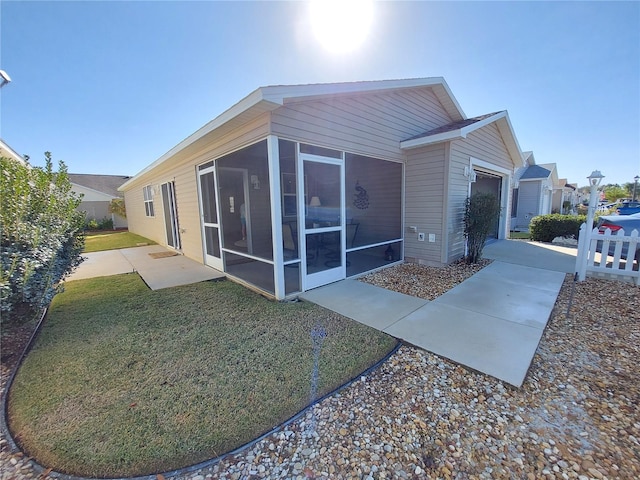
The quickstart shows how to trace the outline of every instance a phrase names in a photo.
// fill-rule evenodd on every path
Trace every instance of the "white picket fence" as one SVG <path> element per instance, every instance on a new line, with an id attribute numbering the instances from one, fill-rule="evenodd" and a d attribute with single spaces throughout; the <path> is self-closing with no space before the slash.
<path id="1" fill-rule="evenodd" d="M 587 235 L 586 223 L 582 223 L 580 230 L 576 263 L 576 271 L 580 281 L 584 280 L 587 274 L 595 274 L 599 276 L 627 279 L 633 281 L 636 285 L 640 285 L 640 269 L 634 270 L 634 256 L 640 242 L 640 236 L 637 229 L 626 235 L 624 230 L 619 230 L 614 236 L 609 228 L 602 235 L 596 227 Z M 616 246 L 613 257 L 607 255 L 612 245 Z M 602 242 L 601 254 L 596 251 L 598 242 Z M 621 252 L 624 245 L 628 245 L 626 256 Z"/>

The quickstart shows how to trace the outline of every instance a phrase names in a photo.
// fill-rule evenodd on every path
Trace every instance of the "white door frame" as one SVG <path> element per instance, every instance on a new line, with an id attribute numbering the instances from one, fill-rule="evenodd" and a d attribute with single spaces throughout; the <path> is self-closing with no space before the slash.
<path id="1" fill-rule="evenodd" d="M 501 194 L 501 211 L 499 219 L 498 234 L 498 239 L 508 239 L 510 214 L 510 189 L 512 172 L 507 169 L 470 156 L 470 169 L 472 173 L 475 166 L 480 171 L 484 170 L 489 173 L 502 177 Z M 471 194 L 471 183 L 469 183 L 468 192 L 469 197 Z"/>
<path id="2" fill-rule="evenodd" d="M 304 291 L 341 280 L 346 278 L 346 258 L 345 215 L 346 211 L 345 204 L 345 169 L 344 158 L 340 159 L 309 154 L 299 153 L 297 173 L 298 177 L 297 184 L 302 187 L 298 198 L 299 226 L 300 233 L 301 275 L 302 291 Z M 327 227 L 307 228 L 306 221 L 306 207 L 305 203 L 304 180 L 305 175 L 304 166 L 305 161 L 333 165 L 340 167 L 340 206 L 339 225 Z M 339 266 L 311 274 L 307 274 L 307 257 L 306 238 L 307 234 L 318 234 L 339 232 L 341 257 Z"/>
<path id="3" fill-rule="evenodd" d="M 204 263 L 220 271 L 224 271 L 224 266 L 222 258 L 222 240 L 221 236 L 219 203 L 217 183 L 217 176 L 214 165 L 207 168 L 197 171 L 198 199 L 199 197 L 199 208 L 203 254 Z M 201 177 L 208 174 L 213 174 L 213 192 L 216 203 L 216 215 L 217 223 L 205 223 L 204 218 L 203 201 L 202 196 Z M 206 228 L 215 228 L 217 232 L 219 249 L 220 249 L 220 257 L 208 254 L 206 240 Z"/>
<path id="4" fill-rule="evenodd" d="M 164 223 L 165 227 L 166 242 L 168 246 L 177 250 L 181 250 L 181 243 L 180 232 L 177 213 L 177 206 L 175 192 L 175 181 L 171 180 L 160 185 L 163 202 Z M 173 239 L 174 245 L 170 245 L 169 232 L 167 228 L 167 215 L 169 215 L 170 226 Z M 163 188 L 166 184 L 167 188 L 167 201 L 170 212 L 166 212 L 165 195 Z"/>

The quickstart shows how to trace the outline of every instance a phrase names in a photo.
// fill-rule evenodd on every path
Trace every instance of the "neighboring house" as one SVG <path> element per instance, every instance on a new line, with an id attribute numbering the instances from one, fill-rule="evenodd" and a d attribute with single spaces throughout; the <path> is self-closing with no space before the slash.
<path id="1" fill-rule="evenodd" d="M 477 191 L 493 192 L 500 200 L 502 210 L 495 236 L 506 239 L 509 231 L 510 190 L 514 169 L 523 166 L 523 157 L 506 110 L 468 119 L 442 77 L 417 79 L 347 83 L 260 87 L 180 143 L 123 185 L 130 230 L 176 250 L 270 296 L 281 299 L 316 287 L 405 260 L 428 265 L 445 265 L 464 257 L 463 215 L 466 197 Z"/>
<path id="2" fill-rule="evenodd" d="M 577 197 L 577 184 L 569 184 L 567 179 L 559 179 L 558 188 L 554 192 L 554 199 L 552 207 L 552 211 L 564 214 L 570 214 L 575 213 L 575 208 L 578 202 Z"/>
<path id="3" fill-rule="evenodd" d="M 23 157 L 20 155 L 1 139 L 0 140 L 0 157 L 10 158 L 23 164 L 26 163 Z"/>
<path id="4" fill-rule="evenodd" d="M 559 187 L 556 164 L 536 164 L 533 152 L 523 152 L 526 165 L 517 170 L 515 174 L 516 179 L 512 193 L 513 200 L 511 212 L 511 222 L 513 231 L 527 230 L 532 217 L 551 213 L 553 194 Z"/>
<path id="5" fill-rule="evenodd" d="M 112 175 L 77 174 L 68 174 L 71 183 L 73 192 L 83 195 L 81 203 L 77 209 L 85 212 L 87 220 L 95 220 L 99 222 L 105 219 L 113 219 L 114 228 L 127 228 L 127 219 L 116 214 L 109 213 L 109 206 L 112 200 L 124 197 L 117 189 L 132 177 L 128 176 Z"/>

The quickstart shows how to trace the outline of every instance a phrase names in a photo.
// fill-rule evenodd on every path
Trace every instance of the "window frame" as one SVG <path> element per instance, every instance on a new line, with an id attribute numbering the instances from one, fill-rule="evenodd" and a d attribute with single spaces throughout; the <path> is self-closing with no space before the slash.
<path id="1" fill-rule="evenodd" d="M 145 209 L 145 216 L 151 218 L 155 217 L 154 203 L 153 196 L 153 185 L 148 185 L 143 188 L 143 197 Z"/>

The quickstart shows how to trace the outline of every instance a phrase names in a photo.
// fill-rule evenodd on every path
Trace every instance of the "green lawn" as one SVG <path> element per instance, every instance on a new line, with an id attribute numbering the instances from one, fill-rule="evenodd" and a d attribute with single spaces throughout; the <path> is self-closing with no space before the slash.
<path id="1" fill-rule="evenodd" d="M 517 232 L 511 231 L 509 237 L 511 239 L 518 239 L 529 240 L 531 235 L 527 232 Z"/>
<path id="2" fill-rule="evenodd" d="M 319 355 L 318 396 L 331 391 L 378 361 L 395 347 L 395 339 L 309 303 L 274 303 L 230 281 L 208 282 L 157 291 L 149 290 L 136 273 L 65 283 L 65 292 L 56 296 L 36 344 L 23 363 L 9 394 L 9 421 L 12 432 L 26 452 L 48 468 L 77 475 L 103 477 L 131 476 L 167 471 L 220 455 L 253 439 L 287 419 L 309 404 L 314 360 L 311 331 L 321 327 L 327 332 Z"/>
<path id="3" fill-rule="evenodd" d="M 139 246 L 142 243 L 149 245 L 157 243 L 142 236 L 125 231 L 117 232 L 109 231 L 107 232 L 88 232 L 85 236 L 85 244 L 84 253 L 126 248 Z"/>

